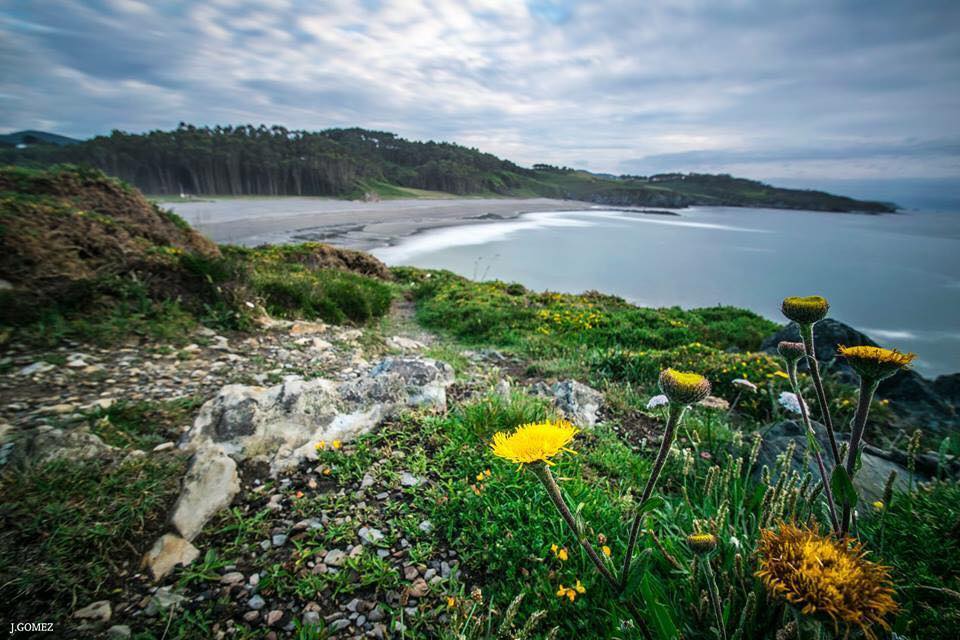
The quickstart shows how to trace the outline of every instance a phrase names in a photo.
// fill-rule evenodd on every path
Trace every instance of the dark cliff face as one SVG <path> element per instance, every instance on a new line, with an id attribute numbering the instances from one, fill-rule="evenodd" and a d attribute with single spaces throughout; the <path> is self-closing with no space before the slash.
<path id="1" fill-rule="evenodd" d="M 904 370 L 883 381 L 877 391 L 877 397 L 891 401 L 890 409 L 910 426 L 946 433 L 960 428 L 960 373 L 947 375 L 932 381 L 911 370 Z M 853 346 L 880 346 L 868 336 L 841 322 L 829 318 L 815 324 L 815 348 L 817 360 L 840 379 L 853 384 L 857 382 L 856 375 L 843 359 L 838 357 L 838 345 Z M 779 341 L 800 341 L 797 325 L 791 323 L 764 341 L 760 349 L 775 355 Z"/>

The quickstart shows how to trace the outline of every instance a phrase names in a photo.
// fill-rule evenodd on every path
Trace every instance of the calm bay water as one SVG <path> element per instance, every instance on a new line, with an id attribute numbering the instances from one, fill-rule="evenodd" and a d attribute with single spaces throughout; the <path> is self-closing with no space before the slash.
<path id="1" fill-rule="evenodd" d="M 832 302 L 831 316 L 863 331 L 884 346 L 917 352 L 916 369 L 928 377 L 960 370 L 960 214 L 914 212 L 880 216 L 757 209 L 703 207 L 680 211 L 680 217 L 597 210 L 527 214 L 515 220 L 436 230 L 414 236 L 397 245 L 372 252 L 389 264 L 449 269 L 470 278 L 515 281 L 534 289 L 577 292 L 593 289 L 619 295 L 638 305 L 696 307 L 723 304 L 749 308 L 780 323 L 779 302 L 786 295 L 822 294 Z"/>

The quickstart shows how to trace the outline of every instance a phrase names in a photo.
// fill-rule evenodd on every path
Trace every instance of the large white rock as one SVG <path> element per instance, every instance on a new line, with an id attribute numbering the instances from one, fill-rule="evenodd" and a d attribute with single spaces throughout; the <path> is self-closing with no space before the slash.
<path id="1" fill-rule="evenodd" d="M 305 380 L 296 376 L 286 377 L 282 383 L 269 388 L 231 385 L 225 387 L 201 408 L 193 426 L 180 443 L 181 448 L 197 448 L 215 445 L 237 460 L 256 458 L 268 461 L 274 473 L 316 457 L 314 446 L 320 440 L 349 440 L 369 431 L 380 422 L 404 408 L 417 407 L 436 407 L 442 409 L 446 407 L 446 388 L 455 380 L 452 368 L 443 362 L 417 357 L 398 357 L 386 359 L 354 380 L 338 383 L 323 379 Z"/>
<path id="2" fill-rule="evenodd" d="M 240 488 L 236 464 L 219 446 L 204 446 L 197 451 L 183 480 L 181 493 L 173 508 L 170 518 L 171 524 L 187 542 L 193 540 L 200 532 L 208 520 L 216 513 L 229 505 Z"/>

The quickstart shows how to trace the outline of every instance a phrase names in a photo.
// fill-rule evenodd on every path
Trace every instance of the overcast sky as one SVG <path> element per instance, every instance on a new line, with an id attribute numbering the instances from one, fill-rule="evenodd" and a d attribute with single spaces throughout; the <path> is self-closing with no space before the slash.
<path id="1" fill-rule="evenodd" d="M 267 123 L 314 130 L 337 126 L 356 126 L 393 131 L 407 138 L 456 141 L 526 164 L 545 162 L 624 174 L 666 171 L 722 171 L 759 178 L 842 179 L 960 177 L 960 1 L 742 1 L 558 0 L 314 1 L 0 0 L 0 131 L 34 128 L 80 137 L 121 130 L 171 129 L 181 121 L 203 124 Z"/>

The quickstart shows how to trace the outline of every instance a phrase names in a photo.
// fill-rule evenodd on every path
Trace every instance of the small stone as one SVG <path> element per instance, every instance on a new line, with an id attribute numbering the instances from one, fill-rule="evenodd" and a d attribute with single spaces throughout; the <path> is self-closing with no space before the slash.
<path id="1" fill-rule="evenodd" d="M 343 565 L 346 558 L 346 553 L 343 551 L 338 549 L 334 549 L 329 551 L 324 558 L 324 564 L 335 567 L 339 567 Z"/>
<path id="2" fill-rule="evenodd" d="M 411 565 L 404 568 L 404 578 L 409 581 L 413 581 L 419 576 L 419 572 L 416 567 Z"/>
<path id="3" fill-rule="evenodd" d="M 19 375 L 24 376 L 30 376 L 45 373 L 56 368 L 55 366 L 46 362 L 40 361 L 22 368 L 19 372 Z"/>
<path id="4" fill-rule="evenodd" d="M 371 610 L 368 614 L 368 620 L 372 622 L 378 622 L 384 619 L 385 615 L 384 611 L 378 606 Z"/>
<path id="5" fill-rule="evenodd" d="M 153 448 L 153 452 L 161 452 L 170 450 L 174 448 L 174 443 L 169 441 L 157 445 Z"/>
<path id="6" fill-rule="evenodd" d="M 257 620 L 260 616 L 259 611 L 255 610 L 244 612 L 243 619 L 248 622 L 253 622 Z"/>
<path id="7" fill-rule="evenodd" d="M 143 557 L 140 567 L 148 569 L 153 579 L 159 581 L 178 565 L 187 566 L 199 557 L 199 550 L 188 541 L 175 534 L 167 533 L 157 540 L 153 546 Z"/>
<path id="8" fill-rule="evenodd" d="M 272 542 L 273 546 L 277 547 L 281 547 L 287 542 L 288 536 L 284 534 L 277 534 L 272 537 Z"/>
<path id="9" fill-rule="evenodd" d="M 364 489 L 374 485 L 375 481 L 372 475 L 367 472 L 363 477 L 360 484 L 360 488 Z"/>
<path id="10" fill-rule="evenodd" d="M 131 637 L 131 630 L 129 626 L 125 625 L 113 625 L 106 632 L 106 637 L 110 640 L 121 640 Z"/>
<path id="11" fill-rule="evenodd" d="M 267 614 L 266 618 L 266 622 L 267 626 L 273 626 L 281 620 L 283 616 L 283 611 L 279 610 L 272 610 Z"/>
<path id="12" fill-rule="evenodd" d="M 265 600 L 259 595 L 254 595 L 248 600 L 247 605 L 251 610 L 258 611 L 263 608 L 266 604 Z"/>
<path id="13" fill-rule="evenodd" d="M 421 479 L 414 475 L 410 473 L 405 471 L 401 475 L 400 481 L 403 486 L 408 487 L 414 487 L 420 484 Z"/>
<path id="14" fill-rule="evenodd" d="M 311 626 L 315 626 L 319 625 L 320 621 L 320 616 L 318 612 L 314 611 L 305 611 L 302 617 L 302 625 L 306 627 Z"/>
<path id="15" fill-rule="evenodd" d="M 254 573 L 249 577 L 248 581 L 251 586 L 254 587 L 258 586 L 260 579 L 260 577 L 258 573 Z"/>
<path id="16" fill-rule="evenodd" d="M 359 537 L 365 542 L 371 544 L 375 544 L 384 539 L 384 535 L 379 529 L 363 527 L 358 532 Z"/>
<path id="17" fill-rule="evenodd" d="M 331 631 L 336 632 L 342 631 L 351 625 L 351 620 L 343 618 L 333 621 L 330 626 Z"/>
<path id="18" fill-rule="evenodd" d="M 271 547 L 271 541 L 269 540 L 264 540 L 259 543 L 262 550 L 266 551 L 270 549 Z"/>
<path id="19" fill-rule="evenodd" d="M 422 597 L 428 593 L 429 587 L 426 581 L 422 578 L 418 578 L 406 589 L 409 596 L 418 598 Z"/>
<path id="20" fill-rule="evenodd" d="M 244 582 L 245 578 L 244 574 L 240 572 L 235 571 L 224 574 L 220 579 L 220 583 L 226 585 L 235 585 Z"/>
<path id="21" fill-rule="evenodd" d="M 94 602 L 89 605 L 74 612 L 72 617 L 76 619 L 89 620 L 97 622 L 105 622 L 109 621 L 112 615 L 111 605 L 109 601 L 104 600 Z"/>
<path id="22" fill-rule="evenodd" d="M 433 568 L 429 568 L 424 574 L 424 579 L 429 581 L 430 580 L 435 576 L 437 575 L 437 571 Z"/>
<path id="23" fill-rule="evenodd" d="M 434 528 L 432 522 L 428 520 L 423 520 L 418 526 L 419 530 L 427 534 L 431 533 Z"/>

